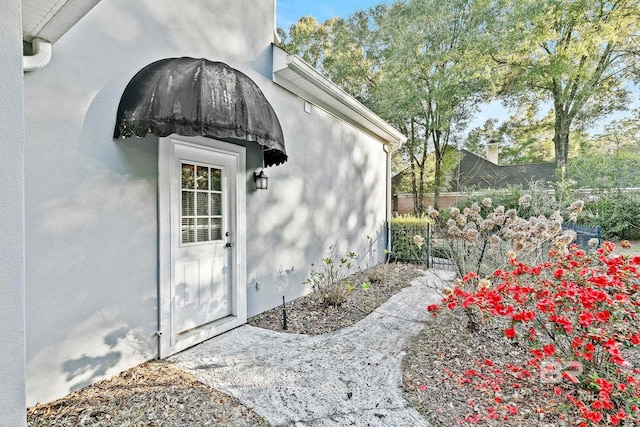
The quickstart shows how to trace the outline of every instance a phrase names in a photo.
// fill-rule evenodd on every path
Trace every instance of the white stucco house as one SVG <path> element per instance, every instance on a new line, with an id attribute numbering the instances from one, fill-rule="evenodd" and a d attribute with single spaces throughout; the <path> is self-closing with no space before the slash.
<path id="1" fill-rule="evenodd" d="M 386 224 L 390 216 L 390 150 L 405 137 L 298 58 L 275 47 L 275 0 L 6 0 L 0 8 L 0 130 L 4 136 L 0 148 L 0 302 L 0 378 L 0 425 L 23 426 L 25 406 L 54 400 L 74 390 L 153 358 L 163 358 L 245 323 L 248 318 L 310 291 L 304 283 L 312 264 L 326 255 L 330 245 L 357 253 L 362 264 L 381 262 L 387 242 Z M 261 173 L 268 176 L 268 189 L 257 189 Z"/>

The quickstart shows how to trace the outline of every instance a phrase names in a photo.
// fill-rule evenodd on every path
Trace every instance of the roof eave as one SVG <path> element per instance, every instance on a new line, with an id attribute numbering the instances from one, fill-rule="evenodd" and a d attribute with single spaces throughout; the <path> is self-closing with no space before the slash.
<path id="1" fill-rule="evenodd" d="M 297 56 L 289 54 L 275 45 L 273 51 L 273 81 L 279 85 L 335 116 L 347 122 L 379 140 L 386 145 L 399 146 L 407 140 L 406 136 L 401 133 L 350 95 L 328 79 L 323 76 L 316 70 Z"/>
<path id="2" fill-rule="evenodd" d="M 38 38 L 54 44 L 59 39 L 68 31 L 101 0 L 68 0 L 55 3 L 55 7 L 48 9 L 38 5 L 33 8 L 36 12 L 37 16 L 32 16 L 31 21 L 38 24 L 32 24 L 33 26 L 26 27 L 26 17 L 23 15 L 23 40 L 30 42 L 33 38 Z M 32 2 L 28 0 L 22 0 L 23 9 L 29 6 Z"/>

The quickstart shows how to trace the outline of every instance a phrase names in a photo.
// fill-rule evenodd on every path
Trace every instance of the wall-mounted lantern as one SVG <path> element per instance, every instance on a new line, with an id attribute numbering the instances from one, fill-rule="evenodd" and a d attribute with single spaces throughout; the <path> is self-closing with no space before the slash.
<path id="1" fill-rule="evenodd" d="M 256 189 L 261 190 L 266 190 L 268 187 L 268 180 L 269 178 L 265 175 L 263 170 L 262 170 L 258 173 L 254 172 L 254 180 L 256 187 Z"/>

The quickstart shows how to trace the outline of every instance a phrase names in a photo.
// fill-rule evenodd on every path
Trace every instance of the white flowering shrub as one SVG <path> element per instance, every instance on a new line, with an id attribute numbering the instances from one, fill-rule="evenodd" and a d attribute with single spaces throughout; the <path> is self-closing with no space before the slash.
<path id="1" fill-rule="evenodd" d="M 435 222 L 435 236 L 434 247 L 438 247 L 441 253 L 453 262 L 460 276 L 473 272 L 482 277 L 490 275 L 494 270 L 507 264 L 508 260 L 513 258 L 532 263 L 540 263 L 551 248 L 558 250 L 560 254 L 567 253 L 569 244 L 576 238 L 575 231 L 562 229 L 562 224 L 568 220 L 575 222 L 584 205 L 580 200 L 571 204 L 565 212 L 558 210 L 549 215 L 541 214 L 524 217 L 520 213 L 528 214 L 538 202 L 531 194 L 524 194 L 518 198 L 518 208 L 505 209 L 502 205 L 495 206 L 491 197 L 484 197 L 480 203 L 474 202 L 465 208 L 452 207 L 446 212 L 439 212 L 431 208 L 427 211 Z"/>

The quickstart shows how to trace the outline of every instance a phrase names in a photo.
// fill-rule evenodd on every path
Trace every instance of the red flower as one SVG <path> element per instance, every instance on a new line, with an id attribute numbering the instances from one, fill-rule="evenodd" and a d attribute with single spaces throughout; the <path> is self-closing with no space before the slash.
<path id="1" fill-rule="evenodd" d="M 516 332 L 514 328 L 512 327 L 513 328 L 506 329 L 504 332 L 505 336 L 510 339 L 512 339 L 516 337 Z"/>
<path id="2" fill-rule="evenodd" d="M 540 311 L 544 313 L 548 313 L 552 312 L 555 308 L 555 304 L 553 302 L 550 298 L 544 298 L 537 302 L 536 306 Z"/>
<path id="3" fill-rule="evenodd" d="M 606 323 L 609 320 L 610 316 L 610 312 L 606 310 L 596 313 L 595 317 L 598 321 L 602 323 Z"/>
<path id="4" fill-rule="evenodd" d="M 595 411 L 586 410 L 584 416 L 589 420 L 593 422 L 600 422 L 603 418 L 602 413 Z"/>
<path id="5" fill-rule="evenodd" d="M 552 356 L 556 351 L 555 345 L 552 343 L 544 346 L 543 345 L 543 350 L 546 356 Z"/>
<path id="6" fill-rule="evenodd" d="M 579 348 L 582 346 L 583 340 L 583 339 L 577 336 L 573 338 L 572 343 L 572 347 L 574 350 Z"/>
<path id="7" fill-rule="evenodd" d="M 525 310 L 512 314 L 512 319 L 515 321 L 529 322 L 534 320 L 537 314 L 533 311 L 523 311 Z"/>
<path id="8" fill-rule="evenodd" d="M 583 327 L 587 327 L 593 323 L 595 319 L 593 315 L 591 313 L 587 312 L 582 312 L 578 317 L 579 324 Z"/>
<path id="9" fill-rule="evenodd" d="M 468 308 L 470 305 L 475 304 L 476 300 L 476 299 L 474 296 L 470 295 L 463 300 L 462 305 L 464 308 Z"/>
<path id="10" fill-rule="evenodd" d="M 427 311 L 431 313 L 435 316 L 436 314 L 435 312 L 437 311 L 439 306 L 436 304 L 432 304 L 428 306 L 427 307 Z"/>
<path id="11" fill-rule="evenodd" d="M 463 276 L 462 280 L 465 282 L 467 282 L 478 277 L 477 273 L 473 272 L 470 272 Z"/>
<path id="12" fill-rule="evenodd" d="M 554 314 L 549 317 L 550 321 L 554 322 L 559 325 L 563 326 L 566 333 L 568 334 L 572 332 L 573 330 L 573 326 L 570 320 L 563 316 L 559 316 Z"/>

